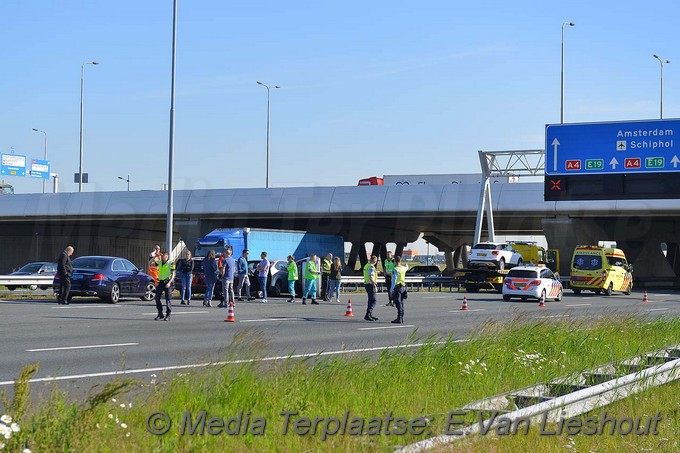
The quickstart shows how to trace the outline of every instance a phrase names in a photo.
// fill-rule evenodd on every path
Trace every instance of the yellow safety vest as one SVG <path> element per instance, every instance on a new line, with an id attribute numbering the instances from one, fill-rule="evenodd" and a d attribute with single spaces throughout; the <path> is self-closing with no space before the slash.
<path id="1" fill-rule="evenodd" d="M 171 260 L 164 263 L 162 262 L 158 262 L 158 280 L 169 280 L 171 276 L 174 269 L 174 264 Z"/>
<path id="2" fill-rule="evenodd" d="M 364 281 L 365 284 L 370 284 L 375 282 L 376 280 L 376 271 L 374 266 L 373 266 L 370 262 L 365 265 L 363 269 Z M 371 268 L 373 277 L 371 278 Z"/>
<path id="3" fill-rule="evenodd" d="M 395 285 L 399 285 L 406 286 L 405 278 L 406 274 L 407 269 L 408 271 L 408 266 L 404 265 L 398 265 L 400 266 L 395 266 L 394 270 L 396 270 L 397 274 Z"/>
<path id="4" fill-rule="evenodd" d="M 323 274 L 324 273 L 330 273 L 332 261 L 326 258 L 323 258 L 321 264 Z"/>

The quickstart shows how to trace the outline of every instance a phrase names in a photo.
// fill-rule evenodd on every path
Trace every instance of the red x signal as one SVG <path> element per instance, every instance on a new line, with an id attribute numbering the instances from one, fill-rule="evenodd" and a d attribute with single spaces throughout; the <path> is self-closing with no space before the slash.
<path id="1" fill-rule="evenodd" d="M 551 179 L 550 181 L 552 185 L 550 190 L 554 190 L 561 191 L 561 186 L 560 188 L 561 180 L 558 179 L 558 180 Z"/>

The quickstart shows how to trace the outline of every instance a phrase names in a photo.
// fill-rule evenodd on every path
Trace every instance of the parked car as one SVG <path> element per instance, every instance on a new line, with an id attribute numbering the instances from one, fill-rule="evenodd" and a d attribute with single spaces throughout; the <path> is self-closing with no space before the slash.
<path id="1" fill-rule="evenodd" d="M 523 261 L 522 256 L 518 251 L 514 250 L 510 244 L 493 242 L 480 242 L 471 248 L 468 258 L 468 268 L 492 267 L 502 271 L 507 267 L 509 268 L 517 265 L 521 265 Z"/>
<path id="2" fill-rule="evenodd" d="M 503 296 L 503 300 L 508 301 L 513 297 L 517 297 L 526 300 L 529 298 L 540 300 L 542 298 L 545 300 L 551 298 L 557 301 L 561 301 L 563 294 L 563 287 L 559 279 L 559 276 L 543 265 L 524 265 L 522 266 L 517 266 L 510 270 L 504 280 L 502 290 Z"/>
<path id="3" fill-rule="evenodd" d="M 71 278 L 71 288 L 68 300 L 75 296 L 96 296 L 115 304 L 122 298 L 131 297 L 138 297 L 144 301 L 152 301 L 155 296 L 155 287 L 153 278 L 146 274 L 125 258 L 105 256 L 81 256 L 72 261 L 73 272 Z M 61 287 L 59 275 L 56 274 L 53 283 L 54 290 L 58 297 Z"/>
<path id="4" fill-rule="evenodd" d="M 18 270 L 8 275 L 43 275 L 47 276 L 56 274 L 57 269 L 57 263 L 49 262 L 33 262 L 25 265 Z M 36 290 L 39 285 L 29 285 L 30 290 Z M 15 290 L 17 287 L 8 285 L 7 289 L 11 291 Z M 45 290 L 50 287 L 42 284 L 39 289 Z"/>
<path id="5" fill-rule="evenodd" d="M 439 267 L 434 265 L 420 265 L 411 267 L 407 270 L 405 275 L 408 277 L 439 277 L 443 275 Z"/>

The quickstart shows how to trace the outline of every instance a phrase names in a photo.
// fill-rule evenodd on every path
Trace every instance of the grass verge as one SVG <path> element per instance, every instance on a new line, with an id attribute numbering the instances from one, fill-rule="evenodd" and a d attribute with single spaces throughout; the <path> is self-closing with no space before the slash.
<path id="1" fill-rule="evenodd" d="M 608 318 L 592 322 L 564 320 L 526 323 L 518 319 L 503 323 L 489 323 L 466 343 L 430 338 L 423 347 L 392 350 L 375 357 L 358 356 L 279 361 L 275 364 L 235 363 L 165 376 L 148 375 L 143 381 L 117 380 L 93 391 L 85 402 L 73 403 L 55 386 L 46 399 L 27 398 L 26 374 L 15 389 L 13 402 L 3 400 L 3 413 L 12 416 L 22 429 L 5 442 L 5 449 L 16 451 L 26 448 L 37 451 L 385 451 L 444 432 L 449 412 L 477 399 L 559 377 L 677 343 L 680 338 L 680 319 Z M 622 451 L 599 448 L 603 436 L 580 436 L 572 442 L 567 435 L 542 436 L 528 435 L 486 437 L 450 448 L 454 451 L 567 451 Z M 657 439 L 676 439 L 678 400 L 656 390 L 633 398 L 649 398 L 648 414 L 661 411 L 667 423 L 660 423 Z M 267 339 L 252 331 L 236 338 L 224 360 L 237 356 L 257 358 L 267 351 Z M 644 437 L 632 435 L 607 438 L 607 448 L 616 443 L 647 449 Z M 632 398 L 616 404 L 620 413 L 632 418 L 640 405 Z M 172 423 L 163 435 L 150 434 L 150 430 L 162 431 L 168 419 Z"/>

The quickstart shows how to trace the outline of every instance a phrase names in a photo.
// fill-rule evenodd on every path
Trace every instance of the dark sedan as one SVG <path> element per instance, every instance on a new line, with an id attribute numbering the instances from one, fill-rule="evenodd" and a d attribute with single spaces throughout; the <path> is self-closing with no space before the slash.
<path id="1" fill-rule="evenodd" d="M 138 268 L 125 258 L 104 256 L 83 256 L 74 259 L 72 263 L 73 271 L 71 279 L 71 288 L 68 299 L 77 296 L 96 296 L 115 304 L 122 298 L 131 297 L 138 297 L 145 301 L 152 301 L 155 296 L 155 288 L 153 278 L 139 270 Z M 53 282 L 54 291 L 58 295 L 61 287 L 58 273 Z"/>
<path id="2" fill-rule="evenodd" d="M 51 262 L 33 262 L 25 265 L 18 270 L 9 275 L 44 275 L 46 276 L 55 274 L 57 269 L 57 263 Z M 38 289 L 38 285 L 29 285 L 29 289 L 34 290 Z M 17 286 L 9 286 L 8 284 L 7 289 L 13 291 Z M 48 286 L 41 286 L 40 288 L 44 290 L 48 289 Z"/>
<path id="3" fill-rule="evenodd" d="M 443 275 L 439 267 L 434 265 L 420 265 L 418 266 L 410 267 L 406 272 L 406 276 L 417 277 L 439 277 Z"/>

